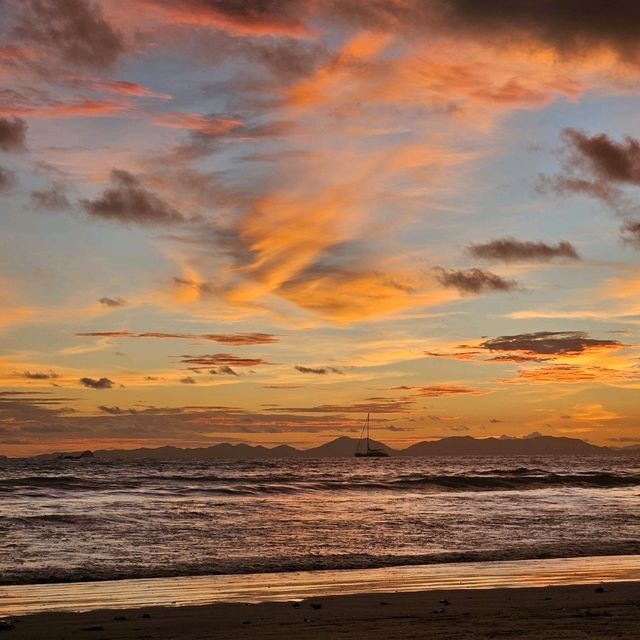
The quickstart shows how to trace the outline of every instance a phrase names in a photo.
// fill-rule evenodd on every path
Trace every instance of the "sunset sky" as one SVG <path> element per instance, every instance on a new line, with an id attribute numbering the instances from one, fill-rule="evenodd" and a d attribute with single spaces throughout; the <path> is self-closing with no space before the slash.
<path id="1" fill-rule="evenodd" d="M 0 4 L 0 241 L 0 454 L 13 456 L 57 450 L 244 442 L 312 447 L 338 435 L 358 436 L 366 412 L 372 412 L 375 438 L 399 448 L 426 438 L 541 434 L 582 438 L 597 444 L 624 446 L 640 442 L 640 3 L 634 1 L 372 0 L 6 0 Z"/>

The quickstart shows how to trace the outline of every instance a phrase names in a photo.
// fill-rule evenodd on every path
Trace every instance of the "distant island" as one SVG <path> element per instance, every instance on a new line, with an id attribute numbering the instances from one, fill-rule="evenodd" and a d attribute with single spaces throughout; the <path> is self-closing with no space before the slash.
<path id="1" fill-rule="evenodd" d="M 640 454 L 640 446 L 636 445 L 622 448 L 613 448 L 595 445 L 575 438 L 534 435 L 522 438 L 508 437 L 474 438 L 470 436 L 453 436 L 431 441 L 422 441 L 400 450 L 372 440 L 371 445 L 383 451 L 392 457 L 481 456 L 534 456 L 557 455 L 601 455 Z M 76 460 L 85 459 L 132 460 L 203 460 L 226 459 L 271 459 L 294 458 L 302 459 L 346 457 L 353 456 L 358 443 L 358 439 L 342 436 L 322 445 L 304 450 L 297 449 L 288 445 L 282 445 L 269 448 L 262 445 L 234 444 L 224 443 L 204 448 L 183 448 L 172 446 L 149 448 L 102 450 L 65 453 L 42 454 L 32 457 L 38 459 Z M 0 455 L 0 460 L 9 458 Z"/>

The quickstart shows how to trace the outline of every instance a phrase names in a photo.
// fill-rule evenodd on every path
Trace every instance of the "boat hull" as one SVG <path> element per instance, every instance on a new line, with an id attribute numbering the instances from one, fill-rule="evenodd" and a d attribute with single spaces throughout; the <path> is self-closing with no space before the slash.
<path id="1" fill-rule="evenodd" d="M 363 453 L 354 453 L 355 457 L 375 457 L 379 458 L 383 457 L 385 458 L 390 456 L 386 453 L 382 451 L 376 450 L 370 450 L 370 451 Z"/>

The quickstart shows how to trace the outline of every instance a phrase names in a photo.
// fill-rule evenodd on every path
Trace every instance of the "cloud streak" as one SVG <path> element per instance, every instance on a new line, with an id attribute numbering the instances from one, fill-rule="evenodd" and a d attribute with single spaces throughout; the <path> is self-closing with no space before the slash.
<path id="1" fill-rule="evenodd" d="M 468 252 L 476 258 L 507 263 L 520 262 L 549 262 L 558 258 L 570 260 L 581 260 L 574 247 L 568 242 L 562 241 L 554 245 L 542 242 L 520 241 L 513 238 L 504 238 L 490 241 L 486 243 L 472 244 L 467 247 Z"/>
<path id="2" fill-rule="evenodd" d="M 342 370 L 332 367 L 312 367 L 297 365 L 293 368 L 301 373 L 309 374 L 322 375 L 326 375 L 331 373 L 338 374 L 343 374 Z"/>
<path id="3" fill-rule="evenodd" d="M 236 367 L 255 367 L 269 363 L 261 358 L 248 358 L 226 353 L 219 353 L 217 354 L 191 355 L 181 356 L 181 363 L 188 365 L 188 369 L 196 371 L 203 368 L 223 366 Z"/>
<path id="4" fill-rule="evenodd" d="M 449 397 L 453 397 L 463 395 L 471 395 L 475 396 L 484 395 L 488 392 L 462 385 L 446 384 L 439 384 L 420 387 L 417 390 L 417 396 L 432 398 Z"/>

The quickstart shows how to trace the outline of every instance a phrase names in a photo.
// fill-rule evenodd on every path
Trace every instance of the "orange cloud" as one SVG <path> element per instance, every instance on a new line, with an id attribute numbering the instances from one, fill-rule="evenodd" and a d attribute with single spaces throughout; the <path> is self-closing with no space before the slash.
<path id="1" fill-rule="evenodd" d="M 571 420 L 581 422 L 599 422 L 615 420 L 623 417 L 623 416 L 614 411 L 607 409 L 600 403 L 584 403 L 575 405 L 569 410 L 571 415 Z"/>
<path id="2" fill-rule="evenodd" d="M 330 271 L 304 274 L 280 286 L 276 292 L 283 297 L 301 307 L 341 322 L 358 321 L 369 315 L 376 317 L 387 315 L 410 307 L 431 306 L 454 300 L 456 295 L 419 280 L 413 275 L 407 273 L 357 272 Z"/>
<path id="3" fill-rule="evenodd" d="M 462 385 L 448 384 L 436 384 L 417 388 L 417 395 L 424 397 L 434 398 L 443 397 L 449 397 L 463 395 L 472 395 L 476 396 L 485 395 L 490 392 L 488 392 Z"/>
<path id="4" fill-rule="evenodd" d="M 51 101 L 47 104 L 28 106 L 4 104 L 0 106 L 0 115 L 16 115 L 43 118 L 101 117 L 105 116 L 120 115 L 127 111 L 132 105 L 126 101 L 97 100 L 84 98 L 73 102 L 61 102 Z"/>
<path id="5" fill-rule="evenodd" d="M 174 112 L 157 114 L 152 116 L 153 122 L 159 126 L 189 130 L 198 132 L 208 136 L 216 136 L 227 133 L 244 125 L 242 122 L 236 119 L 223 117 L 207 117 L 199 114 L 183 113 Z"/>
<path id="6" fill-rule="evenodd" d="M 70 75 L 61 80 L 70 86 L 75 88 L 107 93 L 146 98 L 154 98 L 166 101 L 172 99 L 171 94 L 155 92 L 149 88 L 133 82 L 118 80 L 102 79 L 81 75 Z"/>

